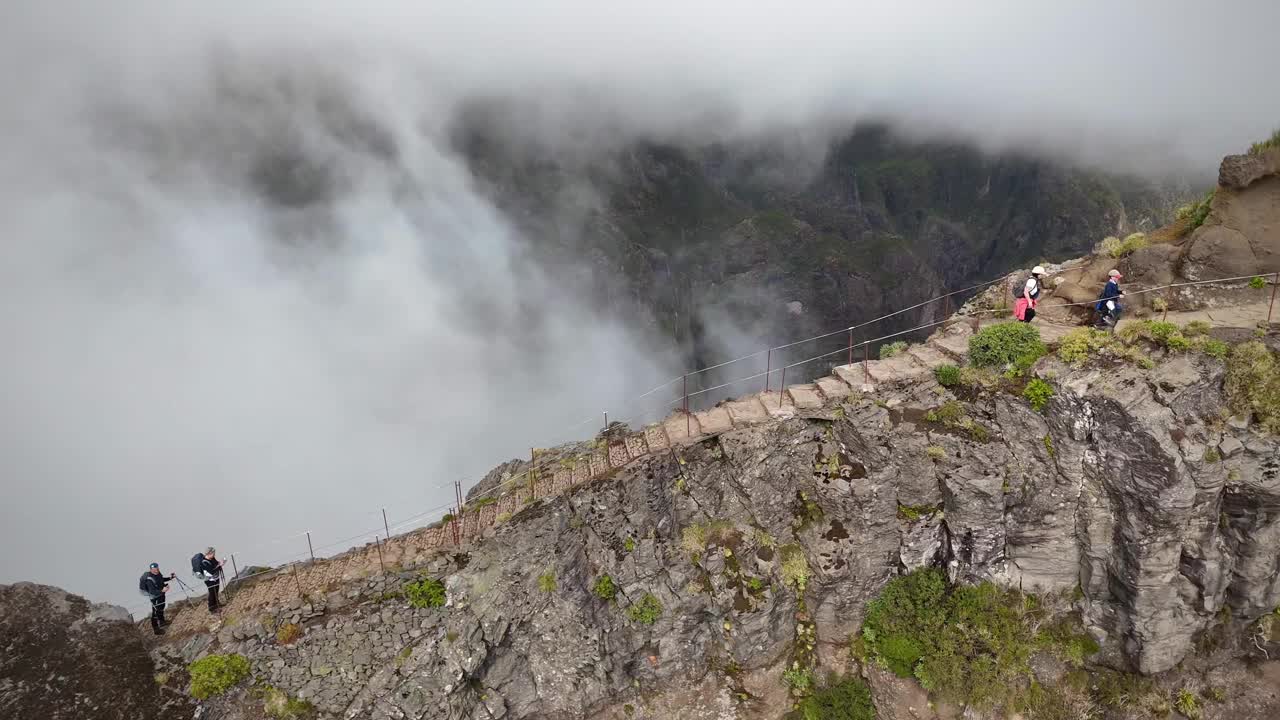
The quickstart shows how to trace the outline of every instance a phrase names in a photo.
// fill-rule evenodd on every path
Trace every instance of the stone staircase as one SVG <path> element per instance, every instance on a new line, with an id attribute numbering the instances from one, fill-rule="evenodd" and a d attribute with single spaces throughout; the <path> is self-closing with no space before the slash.
<path id="1" fill-rule="evenodd" d="M 592 451 L 558 463 L 518 476 L 505 493 L 478 509 L 465 508 L 456 523 L 438 524 L 395 536 L 379 544 L 367 544 L 331 558 L 290 566 L 236 583 L 227 594 L 224 616 L 244 617 L 312 593 L 322 593 L 341 584 L 391 571 L 422 566 L 439 552 L 459 551 L 491 534 L 491 529 L 537 499 L 561 494 L 643 458 L 689 445 L 737 428 L 793 417 L 800 411 L 817 410 L 853 396 L 874 392 L 877 387 L 928 380 L 938 365 L 963 363 L 973 329 L 1010 321 L 1006 318 L 974 320 L 961 318 L 935 333 L 925 343 L 911 346 L 897 356 L 834 367 L 833 374 L 805 383 L 728 400 L 706 410 L 688 413 L 679 411 L 660 422 L 613 439 Z M 1266 303 L 1256 306 L 1169 314 L 1169 322 L 1208 321 L 1217 326 L 1251 327 L 1266 316 Z M 220 623 L 197 602 L 176 604 L 172 630 L 177 635 L 216 629 Z M 1047 344 L 1053 345 L 1079 325 L 1037 320 L 1033 322 Z"/>

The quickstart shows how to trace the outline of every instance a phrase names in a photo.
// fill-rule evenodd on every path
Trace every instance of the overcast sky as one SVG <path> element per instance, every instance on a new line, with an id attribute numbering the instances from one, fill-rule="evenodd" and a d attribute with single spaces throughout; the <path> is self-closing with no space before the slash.
<path id="1" fill-rule="evenodd" d="M 210 542 L 258 564 L 306 551 L 300 531 L 311 529 L 318 547 L 379 526 L 384 504 L 395 521 L 450 500 L 450 484 L 551 440 L 590 436 L 591 426 L 566 427 L 678 371 L 670 347 L 576 297 L 556 275 L 531 266 L 510 223 L 479 192 L 445 138 L 463 102 L 510 98 L 528 110 L 516 124 L 524 140 L 573 152 L 598 152 L 641 138 L 695 143 L 785 132 L 822 139 L 863 119 L 886 120 L 920 136 L 965 138 L 991 150 L 1026 149 L 1119 170 L 1212 174 L 1219 159 L 1280 126 L 1273 43 L 1280 3 L 1158 2 L 929 2 L 466 2 L 253 2 L 10 2 L 0 11 L 0 356 L 0 581 L 32 579 L 136 606 L 135 579 L 152 559 L 181 572 L 189 555 Z"/>

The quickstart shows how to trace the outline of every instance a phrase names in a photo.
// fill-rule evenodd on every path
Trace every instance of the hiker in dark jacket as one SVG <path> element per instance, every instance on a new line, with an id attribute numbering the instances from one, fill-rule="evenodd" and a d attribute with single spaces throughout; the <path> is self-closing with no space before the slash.
<path id="1" fill-rule="evenodd" d="M 216 551 L 214 547 L 208 547 L 201 561 L 201 574 L 208 592 L 208 608 L 211 613 L 216 613 L 219 609 L 218 593 L 221 581 L 223 563 L 215 558 Z"/>
<path id="2" fill-rule="evenodd" d="M 1118 270 L 1114 269 L 1109 271 L 1109 278 L 1095 307 L 1101 325 L 1114 329 L 1118 323 L 1122 310 L 1120 301 L 1124 297 L 1124 293 L 1119 287 L 1118 282 L 1123 276 Z"/>
<path id="3" fill-rule="evenodd" d="M 173 573 L 166 577 L 162 574 L 157 563 L 151 563 L 148 572 L 142 575 L 139 582 L 139 590 L 150 599 L 152 610 L 150 620 L 154 633 L 159 635 L 164 633 L 164 628 L 168 623 L 165 618 L 166 594 L 168 587 L 168 582 L 177 576 Z"/>

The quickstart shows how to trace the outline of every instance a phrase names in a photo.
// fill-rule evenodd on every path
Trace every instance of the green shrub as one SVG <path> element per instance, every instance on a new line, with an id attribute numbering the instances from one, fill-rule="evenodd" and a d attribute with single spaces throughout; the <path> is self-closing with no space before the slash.
<path id="1" fill-rule="evenodd" d="M 1151 302 L 1152 310 L 1156 312 L 1165 312 L 1168 308 L 1168 302 L 1163 298 L 1154 298 Z"/>
<path id="2" fill-rule="evenodd" d="M 1186 688 L 1182 688 L 1176 693 L 1174 704 L 1174 708 L 1181 714 L 1189 720 L 1198 720 L 1201 716 L 1201 710 L 1199 701 L 1195 694 Z"/>
<path id="3" fill-rule="evenodd" d="M 807 668 L 800 667 L 798 663 L 793 663 L 793 667 L 783 672 L 783 681 L 798 695 L 807 695 L 813 687 L 813 679 L 811 671 Z"/>
<path id="4" fill-rule="evenodd" d="M 793 716 L 799 720 L 875 720 L 876 712 L 868 685 L 861 678 L 854 676 L 848 676 L 841 678 L 829 678 L 825 687 L 818 690 L 801 702 Z"/>
<path id="5" fill-rule="evenodd" d="M 961 380 L 961 374 L 960 370 L 957 366 L 950 364 L 943 364 L 934 369 L 935 378 L 940 385 L 944 387 L 952 387 L 958 385 Z"/>
<path id="6" fill-rule="evenodd" d="M 941 630 L 946 618 L 943 604 L 946 588 L 945 578 L 940 570 L 928 568 L 893 578 L 873 601 L 868 604 L 862 631 L 863 640 L 868 652 L 899 677 L 912 677 L 918 662 L 932 647 L 932 642 Z"/>
<path id="7" fill-rule="evenodd" d="M 1038 412 L 1042 410 L 1045 405 L 1054 394 L 1054 389 L 1050 384 L 1037 378 L 1028 382 L 1024 390 L 1023 394 L 1030 404 L 1032 408 Z"/>
<path id="8" fill-rule="evenodd" d="M 1207 192 L 1198 203 L 1196 203 L 1190 215 L 1190 222 L 1188 227 L 1188 231 L 1193 231 L 1203 225 L 1210 213 L 1212 208 L 1212 203 L 1216 195 L 1216 187 Z"/>
<path id="9" fill-rule="evenodd" d="M 913 522 L 923 517 L 927 517 L 939 512 L 941 506 L 928 504 L 922 505 L 908 505 L 898 504 L 897 509 L 897 515 L 899 519 Z"/>
<path id="10" fill-rule="evenodd" d="M 1249 154 L 1260 155 L 1271 150 L 1280 149 L 1280 129 L 1278 129 L 1268 138 L 1259 142 L 1253 143 L 1250 148 Z"/>
<path id="11" fill-rule="evenodd" d="M 613 600 L 616 597 L 617 589 L 611 575 L 605 574 L 600 577 L 595 584 L 593 590 L 596 595 L 600 598 L 607 601 Z"/>
<path id="12" fill-rule="evenodd" d="M 1026 598 L 1015 591 L 999 588 L 989 583 L 955 588 L 946 600 L 946 619 L 936 640 L 936 650 L 922 658 L 916 673 L 923 687 L 935 692 L 944 700 L 973 705 L 979 708 L 1002 707 L 1019 696 L 1018 681 L 1030 674 L 1029 660 L 1035 649 L 1036 638 L 1024 618 Z"/>
<path id="13" fill-rule="evenodd" d="M 627 537 L 624 542 L 624 547 L 625 551 L 629 553 L 634 551 L 636 546 L 634 539 L 630 537 Z"/>
<path id="14" fill-rule="evenodd" d="M 213 654 L 195 661 L 187 667 L 191 679 L 190 692 L 192 697 L 201 700 L 223 694 L 249 676 L 250 672 L 250 663 L 244 656 L 237 654 Z"/>
<path id="15" fill-rule="evenodd" d="M 940 699 L 981 709 L 1015 707 L 1024 697 L 1026 687 L 1032 682 L 1030 659 L 1036 651 L 1049 651 L 1077 667 L 1098 650 L 1097 643 L 1083 631 L 1075 614 L 1052 622 L 1035 597 L 988 583 L 948 588 L 940 570 L 926 569 L 892 579 L 868 606 L 862 632 L 862 644 L 869 657 L 901 677 L 913 676 Z"/>
<path id="16" fill-rule="evenodd" d="M 880 359 L 887 359 L 898 355 L 905 351 L 908 347 L 908 343 L 904 341 L 896 341 L 891 343 L 881 346 L 879 350 L 879 355 Z"/>
<path id="17" fill-rule="evenodd" d="M 538 586 L 542 592 L 553 593 L 557 587 L 556 577 L 554 571 L 549 571 L 539 576 L 538 581 Z"/>
<path id="18" fill-rule="evenodd" d="M 1144 233 L 1137 232 L 1129 235 L 1123 240 L 1113 236 L 1105 238 L 1098 247 L 1099 252 L 1113 258 L 1121 258 L 1147 246 L 1148 241 Z"/>
<path id="19" fill-rule="evenodd" d="M 925 450 L 927 456 L 934 460 L 939 460 L 945 457 L 946 453 L 943 447 L 937 446 L 928 446 Z"/>
<path id="20" fill-rule="evenodd" d="M 953 425 L 959 422 L 965 416 L 964 407 L 959 401 L 951 400 L 946 402 L 942 405 L 929 411 L 925 415 L 925 419 L 930 422 L 936 422 L 948 425 Z"/>
<path id="21" fill-rule="evenodd" d="M 1248 283 L 1250 288 L 1255 289 L 1261 289 L 1265 287 L 1266 281 L 1261 277 L 1252 277 Z"/>
<path id="22" fill-rule="evenodd" d="M 977 366 L 995 366 L 1002 367 L 1013 363 L 1020 358 L 1031 355 L 1042 356 L 1046 351 L 1038 330 L 1029 324 L 1018 322 L 1012 322 L 988 326 L 969 339 L 969 356 L 972 363 Z"/>
<path id="23" fill-rule="evenodd" d="M 404 593 L 411 606 L 418 608 L 432 608 L 445 606 L 447 595 L 443 583 L 427 576 L 423 576 L 417 581 L 405 584 Z"/>
<path id="24" fill-rule="evenodd" d="M 640 600 L 630 606 L 627 611 L 628 617 L 634 622 L 644 625 L 652 625 L 661 617 L 663 610 L 661 603 L 652 593 L 646 593 Z"/>
<path id="25" fill-rule="evenodd" d="M 1193 203 L 1189 203 L 1179 206 L 1177 209 L 1175 215 L 1176 220 L 1180 221 L 1185 220 L 1191 217 L 1195 211 L 1197 205 Z"/>
<path id="26" fill-rule="evenodd" d="M 1184 337 L 1180 332 L 1171 335 L 1165 340 L 1165 344 L 1168 349 L 1173 352 L 1185 352 L 1191 348 L 1191 342 Z"/>
<path id="27" fill-rule="evenodd" d="M 1227 364 L 1226 389 L 1228 404 L 1234 415 L 1248 417 L 1255 416 L 1266 431 L 1272 433 L 1280 432 L 1280 368 L 1273 354 L 1261 342 L 1252 341 L 1235 346 L 1231 351 Z"/>
<path id="28" fill-rule="evenodd" d="M 1112 339 L 1108 333 L 1088 328 L 1078 328 L 1066 334 L 1059 343 L 1057 354 L 1062 361 L 1076 366 L 1082 365 L 1098 351 L 1112 343 Z"/>
<path id="29" fill-rule="evenodd" d="M 1221 460 L 1221 455 L 1217 447 L 1210 446 L 1204 451 L 1203 460 L 1208 463 L 1217 462 Z"/>

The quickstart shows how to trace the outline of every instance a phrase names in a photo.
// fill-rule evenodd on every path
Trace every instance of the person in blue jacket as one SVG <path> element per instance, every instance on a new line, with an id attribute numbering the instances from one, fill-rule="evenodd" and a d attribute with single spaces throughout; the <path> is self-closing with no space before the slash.
<path id="1" fill-rule="evenodd" d="M 1101 325 L 1114 330 L 1119 321 L 1122 310 L 1121 301 L 1124 295 L 1118 283 L 1123 276 L 1118 270 L 1113 269 L 1108 272 L 1109 278 L 1095 307 Z"/>

